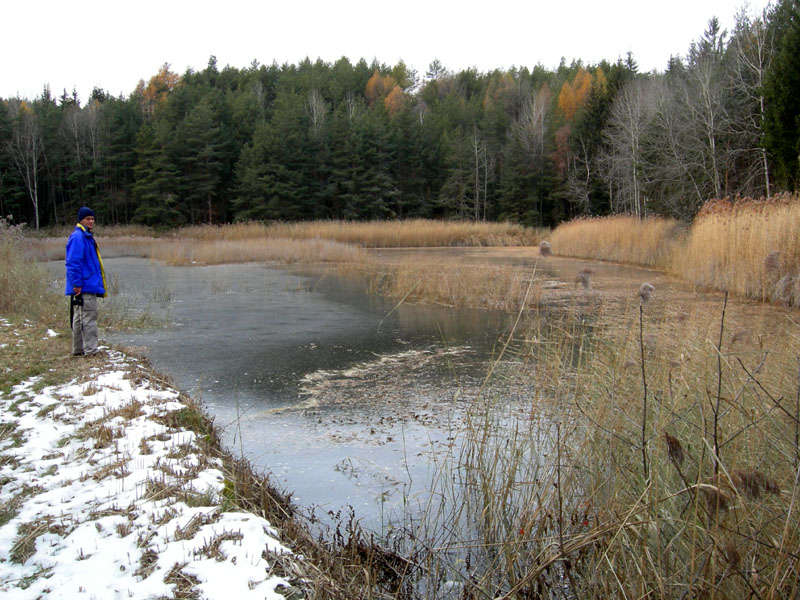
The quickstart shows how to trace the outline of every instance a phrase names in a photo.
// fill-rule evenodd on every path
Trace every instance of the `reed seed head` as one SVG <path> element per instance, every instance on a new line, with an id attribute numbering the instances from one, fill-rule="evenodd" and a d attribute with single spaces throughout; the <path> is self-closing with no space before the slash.
<path id="1" fill-rule="evenodd" d="M 752 471 L 736 470 L 731 473 L 731 478 L 733 482 L 739 490 L 752 499 L 760 499 L 762 492 L 776 494 L 780 494 L 780 489 L 776 482 L 768 478 L 762 473 L 758 471 Z"/>
<path id="2" fill-rule="evenodd" d="M 593 272 L 592 270 L 587 268 L 588 269 L 584 269 L 577 274 L 574 281 L 575 285 L 581 285 L 585 289 L 589 289 L 591 286 L 591 275 Z"/>
<path id="3" fill-rule="evenodd" d="M 771 251 L 765 258 L 763 263 L 764 269 L 767 273 L 774 274 L 778 272 L 780 267 L 780 253 L 777 251 Z"/>
<path id="4" fill-rule="evenodd" d="M 646 302 L 650 300 L 651 297 L 655 290 L 654 286 L 650 282 L 646 282 L 641 285 L 639 289 L 638 294 L 642 302 Z"/>
<path id="5" fill-rule="evenodd" d="M 681 466 L 684 460 L 684 451 L 680 442 L 677 438 L 665 432 L 664 437 L 667 447 L 669 459 L 677 466 Z"/>

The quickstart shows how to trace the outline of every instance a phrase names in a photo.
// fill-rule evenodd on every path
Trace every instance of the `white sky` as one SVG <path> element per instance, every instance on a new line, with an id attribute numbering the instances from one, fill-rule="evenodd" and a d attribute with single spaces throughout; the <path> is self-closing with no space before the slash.
<path id="1" fill-rule="evenodd" d="M 37 97 L 48 82 L 55 97 L 75 87 L 82 102 L 96 85 L 115 95 L 131 93 L 140 79 L 148 80 L 166 62 L 180 75 L 189 67 L 201 71 L 215 54 L 220 69 L 227 65 L 245 69 L 254 59 L 263 64 L 298 63 L 306 57 L 332 63 L 345 55 L 354 63 L 363 58 L 393 65 L 401 59 L 422 76 L 436 57 L 451 72 L 473 67 L 482 72 L 519 66 L 555 68 L 562 57 L 593 63 L 606 59 L 612 62 L 632 51 L 641 71 L 664 70 L 670 55 L 685 55 L 692 40 L 700 38 L 711 16 L 717 16 L 725 29 L 732 30 L 735 16 L 746 0 L 527 0 L 438 0 L 298 0 L 159 0 L 120 2 L 116 0 L 40 0 L 36 2 L 9 2 L 3 7 L 0 46 L 0 97 Z M 760 13 L 768 0 L 749 0 L 749 11 Z"/>

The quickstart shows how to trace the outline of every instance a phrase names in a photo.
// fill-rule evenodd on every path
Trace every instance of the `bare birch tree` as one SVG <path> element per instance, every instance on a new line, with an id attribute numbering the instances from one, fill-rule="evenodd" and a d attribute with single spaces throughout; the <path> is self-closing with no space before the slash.
<path id="1" fill-rule="evenodd" d="M 320 137 L 324 131 L 325 124 L 328 111 L 328 107 L 318 89 L 314 88 L 309 93 L 307 103 L 308 111 L 311 121 L 311 132 L 314 137 Z"/>
<path id="2" fill-rule="evenodd" d="M 743 8 L 736 16 L 736 27 L 732 43 L 732 92 L 738 108 L 736 124 L 737 136 L 741 140 L 740 151 L 743 156 L 737 163 L 742 164 L 744 173 L 742 184 L 745 189 L 760 189 L 767 199 L 771 196 L 771 183 L 767 153 L 762 143 L 763 129 L 766 116 L 764 89 L 764 78 L 769 68 L 774 51 L 773 30 L 768 26 L 766 8 L 760 17 L 752 19 Z"/>
<path id="3" fill-rule="evenodd" d="M 640 217 L 646 216 L 648 212 L 647 196 L 643 185 L 642 176 L 645 163 L 643 140 L 646 130 L 654 117 L 656 106 L 653 79 L 638 77 L 629 81 L 616 96 L 610 112 L 609 124 L 604 133 L 607 149 L 602 158 L 602 163 L 610 185 L 612 212 L 628 212 Z"/>
<path id="4" fill-rule="evenodd" d="M 25 101 L 13 100 L 8 102 L 12 126 L 12 132 L 11 139 L 7 142 L 8 150 L 23 181 L 34 210 L 36 230 L 39 230 L 39 183 L 38 178 L 43 162 L 44 146 L 41 128 L 37 118 L 30 106 Z"/>

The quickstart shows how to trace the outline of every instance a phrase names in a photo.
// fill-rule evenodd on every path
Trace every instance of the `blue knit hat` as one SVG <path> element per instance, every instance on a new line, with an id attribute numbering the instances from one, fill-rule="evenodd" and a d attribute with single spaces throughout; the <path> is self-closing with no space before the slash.
<path id="1" fill-rule="evenodd" d="M 87 207 L 81 207 L 78 212 L 77 218 L 78 222 L 82 221 L 85 218 L 91 216 L 95 216 L 94 211 Z"/>

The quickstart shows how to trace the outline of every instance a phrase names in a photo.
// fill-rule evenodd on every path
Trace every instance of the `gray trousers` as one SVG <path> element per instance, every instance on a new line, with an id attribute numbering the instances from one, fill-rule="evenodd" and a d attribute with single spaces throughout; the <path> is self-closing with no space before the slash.
<path id="1" fill-rule="evenodd" d="M 91 354 L 97 352 L 98 346 L 97 321 L 97 295 L 89 293 L 83 293 L 83 306 L 75 306 L 72 325 L 72 350 L 73 354 L 81 354 L 79 353 Z"/>

